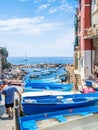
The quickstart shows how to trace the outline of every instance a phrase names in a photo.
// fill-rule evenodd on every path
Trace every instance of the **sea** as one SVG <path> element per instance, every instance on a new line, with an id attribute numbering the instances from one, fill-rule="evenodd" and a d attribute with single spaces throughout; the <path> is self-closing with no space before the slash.
<path id="1" fill-rule="evenodd" d="M 8 62 L 9 62 L 14 65 L 24 64 L 28 65 L 26 64 L 42 64 L 40 63 L 49 64 L 73 64 L 73 59 L 74 61 L 73 57 L 25 57 L 27 58 L 23 57 L 9 57 L 7 58 Z"/>
<path id="2" fill-rule="evenodd" d="M 73 64 L 73 58 L 71 57 L 25 57 L 27 58 L 21 57 L 8 57 L 8 62 L 14 65 L 21 65 L 21 64 L 25 65 L 29 65 L 42 64 L 62 64 L 60 65 L 67 64 Z M 24 69 L 28 74 L 24 77 L 25 81 L 34 81 L 34 79 L 30 79 L 30 76 L 34 75 L 38 75 L 39 77 L 39 79 L 45 79 L 43 80 L 47 79 L 52 78 L 56 79 L 58 75 L 64 74 L 66 71 L 64 68 L 59 68 L 55 73 L 55 68 L 50 68 L 47 70 L 45 69 L 47 68 L 40 68 L 39 72 L 35 72 L 35 68 L 24 68 Z M 49 74 L 46 72 L 49 71 L 53 71 L 53 73 Z M 66 76 L 62 77 L 64 79 L 65 77 Z"/>

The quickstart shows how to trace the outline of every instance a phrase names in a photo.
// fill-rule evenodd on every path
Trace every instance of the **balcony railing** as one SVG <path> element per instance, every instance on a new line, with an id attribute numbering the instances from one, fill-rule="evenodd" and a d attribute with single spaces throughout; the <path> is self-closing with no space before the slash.
<path id="1" fill-rule="evenodd" d="M 84 30 L 84 37 L 85 39 L 89 39 L 98 38 L 98 26 L 94 27 L 91 27 L 87 29 Z"/>

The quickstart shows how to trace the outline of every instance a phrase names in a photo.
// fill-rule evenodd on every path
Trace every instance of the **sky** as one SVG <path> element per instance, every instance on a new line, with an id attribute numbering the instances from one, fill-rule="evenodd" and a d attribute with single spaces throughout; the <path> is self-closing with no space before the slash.
<path id="1" fill-rule="evenodd" d="M 29 57 L 45 56 L 49 57 L 54 56 L 59 57 L 57 56 L 64 57 L 69 57 L 73 56 L 74 40 L 74 18 L 76 6 L 76 0 L 0 0 L 0 46 L 2 47 L 6 47 L 9 53 L 9 57 L 18 56 L 25 56 L 25 54 Z"/>

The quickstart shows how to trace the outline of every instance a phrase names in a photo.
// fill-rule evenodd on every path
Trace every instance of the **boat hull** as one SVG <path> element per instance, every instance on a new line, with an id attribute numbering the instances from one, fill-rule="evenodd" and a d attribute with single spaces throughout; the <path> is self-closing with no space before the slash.
<path id="1" fill-rule="evenodd" d="M 40 129 L 43 130 L 63 130 L 67 129 L 74 130 L 80 130 L 80 127 L 83 130 L 88 130 L 89 127 L 89 130 L 97 130 L 98 128 L 98 117 L 97 113 L 96 115 L 94 115 L 90 113 L 98 112 L 98 108 L 94 106 L 89 107 L 79 108 L 73 109 L 73 111 L 63 110 L 65 111 L 51 112 L 41 114 L 37 114 L 29 116 L 20 117 L 19 120 L 20 130 L 27 130 L 25 129 L 32 130 Z"/>
<path id="2" fill-rule="evenodd" d="M 35 89 L 36 91 L 36 89 L 45 90 L 45 89 L 48 90 L 57 90 L 64 91 L 68 91 L 72 90 L 72 89 L 74 85 L 72 84 L 68 84 L 54 83 L 26 83 L 25 88 L 24 86 L 24 91 L 29 91 L 31 87 L 32 91 Z"/>
<path id="3" fill-rule="evenodd" d="M 36 99 L 37 98 L 32 98 L 32 100 L 30 100 L 29 96 L 26 100 L 26 97 L 22 102 L 22 108 L 25 115 L 37 114 L 41 113 L 50 112 L 62 110 L 72 109 L 75 108 L 79 108 L 89 106 L 98 105 L 98 97 L 97 99 L 93 99 L 89 98 L 91 99 L 87 98 L 89 99 L 85 98 L 75 98 L 70 100 L 70 98 L 64 99 L 55 99 L 53 96 L 53 99 L 51 95 L 51 98 L 43 98 L 41 99 L 40 97 Z M 29 99 L 29 103 L 28 101 Z"/>
<path id="4" fill-rule="evenodd" d="M 48 127 L 47 127 L 41 130 L 69 130 L 67 129 L 72 130 L 89 130 L 87 129 L 92 130 L 98 130 L 98 122 L 97 124 L 98 120 L 98 114 L 97 116 L 95 115 L 91 115 L 83 117 L 82 117 L 75 119 L 74 119 L 71 121 L 64 123 L 60 123 L 60 124 Z"/>

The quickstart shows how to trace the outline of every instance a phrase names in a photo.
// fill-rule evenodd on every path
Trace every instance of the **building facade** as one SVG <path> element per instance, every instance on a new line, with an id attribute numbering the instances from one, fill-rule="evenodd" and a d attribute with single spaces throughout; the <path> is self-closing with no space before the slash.
<path id="1" fill-rule="evenodd" d="M 2 53 L 2 48 L 0 46 L 0 79 L 2 76 L 2 56 L 1 51 Z"/>
<path id="2" fill-rule="evenodd" d="M 89 31 L 91 29 L 91 33 L 88 38 L 87 36 L 87 39 L 92 39 L 94 44 L 95 50 L 95 55 L 94 60 L 95 64 L 98 64 L 98 0 L 92 0 L 92 6 L 91 10 L 92 8 L 91 13 L 91 27 L 90 26 Z"/>
<path id="3" fill-rule="evenodd" d="M 93 33 L 92 28 L 93 28 L 97 27 L 98 21 L 97 23 L 98 15 L 97 17 L 98 13 L 97 12 L 98 0 L 78 0 L 78 7 L 76 11 L 75 20 L 75 44 L 74 48 L 75 56 L 75 70 L 79 73 L 81 74 L 81 78 L 83 79 L 87 79 L 95 77 L 94 76 L 94 64 L 98 62 L 98 49 L 97 43 L 98 39 L 94 37 L 93 39 L 91 36 L 92 34 L 90 33 Z M 77 16 L 77 21 L 76 19 Z M 76 25 L 77 22 L 77 27 Z M 96 58 L 97 56 L 97 60 Z"/>

